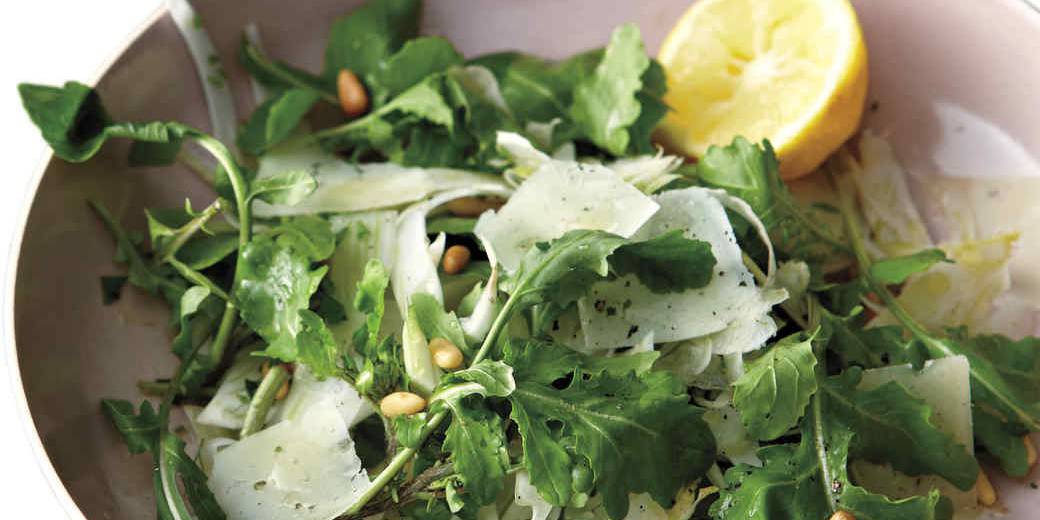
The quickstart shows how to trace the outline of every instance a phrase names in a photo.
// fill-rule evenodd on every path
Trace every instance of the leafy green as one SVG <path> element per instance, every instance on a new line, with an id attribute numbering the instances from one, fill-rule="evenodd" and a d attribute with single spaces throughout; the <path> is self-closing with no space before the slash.
<path id="1" fill-rule="evenodd" d="M 258 178 L 252 183 L 250 197 L 262 200 L 270 204 L 293 205 L 299 202 L 311 194 L 317 186 L 317 181 L 311 173 L 301 170 L 291 170 L 268 177 Z"/>
<path id="2" fill-rule="evenodd" d="M 584 131 L 591 141 L 616 156 L 623 155 L 629 146 L 630 138 L 627 128 L 639 118 L 641 106 L 635 95 L 642 87 L 641 76 L 650 63 L 643 46 L 638 28 L 633 24 L 626 24 L 615 30 L 600 63 L 592 74 L 581 81 L 574 90 L 574 104 L 571 109 L 572 118 Z"/>
<path id="3" fill-rule="evenodd" d="M 451 67 L 462 63 L 462 57 L 448 40 L 438 37 L 420 37 L 408 41 L 394 54 L 382 62 L 373 76 L 371 88 L 387 98 L 391 98 L 403 92 L 432 74 L 442 72 Z"/>
<path id="4" fill-rule="evenodd" d="M 989 454 L 996 458 L 1004 472 L 1010 476 L 1017 477 L 1025 477 L 1031 469 L 1028 463 L 1027 451 L 1022 437 L 1029 433 L 1025 428 L 1011 423 L 1007 423 L 999 417 L 976 406 L 972 411 L 972 423 L 974 436 L 978 444 L 982 446 Z"/>
<path id="5" fill-rule="evenodd" d="M 922 272 L 938 262 L 949 261 L 942 249 L 929 249 L 908 255 L 880 260 L 872 264 L 869 269 L 871 277 L 878 282 L 884 284 L 901 284 L 911 275 Z"/>
<path id="6" fill-rule="evenodd" d="M 411 296 L 411 311 L 414 315 L 421 330 L 428 340 L 435 338 L 445 338 L 464 352 L 468 352 L 469 350 L 462 327 L 454 312 L 446 312 L 440 302 L 429 293 L 416 293 Z"/>
<path id="7" fill-rule="evenodd" d="M 931 420 L 932 411 L 927 404 L 912 395 L 901 384 L 890 382 L 868 391 L 855 389 L 861 377 L 861 369 L 853 367 L 841 374 L 827 379 L 818 391 L 826 395 L 825 408 L 828 419 L 841 424 L 857 434 L 850 447 L 850 456 L 879 463 L 888 462 L 896 469 L 908 475 L 936 474 L 963 490 L 969 489 L 975 484 L 978 472 L 978 464 L 964 446 L 957 443 L 950 435 L 938 429 Z"/>
<path id="8" fill-rule="evenodd" d="M 330 30 L 324 61 L 325 74 L 334 74 L 343 69 L 349 69 L 367 82 L 371 82 L 370 77 L 379 71 L 382 63 L 408 40 L 416 37 L 421 16 L 422 4 L 420 0 L 372 0 L 347 15 L 337 19 Z"/>
<path id="9" fill-rule="evenodd" d="M 813 335 L 802 333 L 784 338 L 775 344 L 768 352 L 748 363 L 745 373 L 734 384 L 733 405 L 740 411 L 743 422 L 751 436 L 763 441 L 776 439 L 798 424 L 817 388 L 815 374 L 816 360 L 812 348 Z"/>
<path id="10" fill-rule="evenodd" d="M 934 489 L 928 496 L 897 500 L 871 493 L 853 484 L 847 475 L 847 464 L 853 433 L 839 428 L 823 430 L 823 438 L 816 436 L 809 421 L 804 421 L 801 442 L 797 445 L 785 444 L 768 446 L 758 451 L 764 463 L 760 469 L 740 464 L 728 470 L 725 475 L 727 487 L 722 489 L 720 497 L 712 506 L 712 515 L 720 520 L 777 520 L 793 518 L 830 518 L 835 511 L 842 510 L 852 513 L 857 520 L 886 520 L 895 518 L 913 520 L 948 520 L 952 518 L 952 505 Z"/>
<path id="11" fill-rule="evenodd" d="M 184 136 L 184 127 L 175 123 L 155 123 L 139 124 L 114 122 L 105 110 L 96 92 L 86 85 L 69 81 L 62 87 L 27 84 L 19 84 L 19 92 L 25 109 L 33 122 L 40 130 L 44 139 L 59 157 L 71 162 L 82 162 L 93 156 L 109 138 L 123 137 L 149 142 L 161 143 L 178 142 Z"/>
<path id="12" fill-rule="evenodd" d="M 263 54 L 260 49 L 253 45 L 248 38 L 243 37 L 239 49 L 239 59 L 247 71 L 262 84 L 278 94 L 291 89 L 296 89 L 309 91 L 332 103 L 337 103 L 336 90 L 334 78 L 318 76 L 284 63 L 273 61 Z"/>
<path id="13" fill-rule="evenodd" d="M 512 405 L 511 418 L 516 422 L 523 440 L 524 454 L 523 463 L 540 495 L 552 504 L 565 506 L 575 493 L 571 468 L 586 463 L 592 470 L 597 492 L 602 495 L 607 513 L 613 518 L 622 518 L 628 510 L 628 493 L 648 492 L 660 504 L 668 506 L 679 488 L 703 473 L 714 459 L 714 440 L 698 409 L 689 404 L 683 386 L 664 372 L 649 372 L 639 375 L 587 374 L 576 367 L 568 385 L 562 389 L 538 380 L 521 380 L 523 374 L 537 373 L 536 365 L 524 366 L 535 358 L 525 352 L 530 348 L 562 349 L 558 347 L 527 343 L 514 345 L 515 351 L 505 359 L 517 370 L 517 389 L 508 397 Z"/>
<path id="14" fill-rule="evenodd" d="M 901 326 L 885 326 L 862 328 L 862 316 L 856 315 L 844 319 L 823 310 L 823 323 L 829 337 L 828 349 L 838 355 L 845 366 L 856 365 L 865 368 L 872 368 L 909 363 L 920 368 L 929 356 L 919 342 L 905 338 Z"/>
<path id="15" fill-rule="evenodd" d="M 317 313 L 307 310 L 300 310 L 299 314 L 300 318 L 300 329 L 296 336 L 296 350 L 295 359 L 305 364 L 317 377 L 321 378 L 334 376 L 340 373 L 338 360 L 339 358 L 337 345 L 323 319 Z"/>
<path id="16" fill-rule="evenodd" d="M 131 454 L 138 454 L 151 451 L 158 437 L 160 428 L 159 418 L 151 404 L 147 401 L 142 402 L 138 413 L 135 413 L 133 404 L 125 400 L 103 399 L 101 403 L 102 411 L 116 427 Z"/>
<path id="17" fill-rule="evenodd" d="M 380 342 L 380 332 L 385 309 L 385 295 L 390 277 L 382 263 L 377 259 L 371 259 L 366 265 L 362 279 L 358 283 L 353 304 L 355 309 L 365 316 L 365 321 L 354 334 L 353 343 L 355 351 L 362 356 L 364 364 L 355 376 L 355 386 L 358 391 L 378 399 L 389 393 L 405 386 L 406 376 L 400 349 L 391 335 Z"/>
<path id="18" fill-rule="evenodd" d="M 236 251 L 238 247 L 238 237 L 236 232 L 222 232 L 211 235 L 204 235 L 194 237 L 184 244 L 176 254 L 177 259 L 192 269 L 201 270 L 211 267 L 220 262 Z"/>
<path id="19" fill-rule="evenodd" d="M 522 339 L 512 338 L 504 348 L 505 361 L 514 366 L 515 379 L 548 385 L 564 378 L 579 368 L 583 374 L 594 375 L 607 374 L 613 376 L 620 377 L 632 374 L 642 375 L 650 369 L 659 356 L 658 352 L 654 351 L 608 357 L 582 355 L 578 352 L 536 339 Z"/>
<path id="20" fill-rule="evenodd" d="M 682 230 L 674 230 L 646 241 L 633 243 L 621 246 L 615 250 L 609 261 L 612 269 L 617 275 L 635 274 L 651 291 L 659 293 L 676 292 L 703 287 L 710 282 L 716 262 L 710 244 L 704 241 L 687 239 L 683 235 Z"/>
<path id="21" fill-rule="evenodd" d="M 480 400 L 473 398 L 459 398 L 444 401 L 444 405 L 451 411 L 452 419 L 445 433 L 443 449 L 450 454 L 450 459 L 466 490 L 466 497 L 480 506 L 493 502 L 503 487 L 503 480 L 509 467 L 509 459 L 506 449 L 508 443 L 500 417 L 494 413 Z"/>
<path id="22" fill-rule="evenodd" d="M 548 243 L 539 243 L 523 257 L 521 264 L 514 274 L 503 283 L 504 288 L 519 305 L 526 306 L 547 302 L 563 307 L 585 294 L 592 282 L 607 275 L 609 271 L 608 257 L 625 242 L 624 238 L 600 231 L 584 230 L 573 230 Z"/>
<path id="23" fill-rule="evenodd" d="M 266 101 L 256 108 L 238 135 L 237 142 L 239 148 L 251 154 L 258 156 L 288 137 L 320 98 L 316 91 L 304 88 L 290 88 L 266 100 Z"/>
<path id="24" fill-rule="evenodd" d="M 162 451 L 162 455 L 157 455 L 164 465 L 163 471 L 168 471 L 177 476 L 195 516 L 199 520 L 224 520 L 226 515 L 217 502 L 207 484 L 207 476 L 185 451 L 185 443 L 179 437 L 165 432 L 158 440 L 158 446 Z M 183 517 L 183 512 L 176 516 L 172 515 L 162 520 L 173 520 Z M 158 500 L 164 500 L 164 495 L 160 494 Z M 178 492 L 175 488 L 172 492 Z"/>

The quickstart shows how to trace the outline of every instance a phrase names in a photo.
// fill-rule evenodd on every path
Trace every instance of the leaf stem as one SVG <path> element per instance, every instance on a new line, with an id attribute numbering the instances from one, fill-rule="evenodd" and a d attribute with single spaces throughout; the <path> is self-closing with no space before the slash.
<path id="1" fill-rule="evenodd" d="M 201 273 L 189 267 L 175 258 L 172 257 L 166 261 L 185 278 L 195 284 L 206 288 L 214 295 L 220 298 L 226 302 L 230 301 L 230 297 L 226 292 L 207 277 Z"/>
<path id="2" fill-rule="evenodd" d="M 513 307 L 515 306 L 517 299 L 516 295 L 511 295 L 506 302 L 493 323 L 482 343 L 480 348 L 471 362 L 471 366 L 481 361 L 488 355 L 491 347 L 497 339 L 497 337 L 508 322 L 511 317 Z"/>
<path id="3" fill-rule="evenodd" d="M 182 227 L 178 229 L 172 240 L 160 252 L 158 259 L 160 263 L 169 261 L 174 258 L 177 252 L 199 231 L 222 209 L 221 199 L 217 198 L 198 215 Z"/>
<path id="4" fill-rule="evenodd" d="M 140 253 L 122 227 L 105 207 L 99 202 L 88 198 L 88 204 L 105 226 L 113 237 L 119 250 L 126 256 L 126 262 L 131 273 L 136 269 L 146 276 L 154 284 L 156 289 L 160 286 L 178 292 L 183 290 L 183 288 L 151 270 L 145 262 Z"/>
<path id="5" fill-rule="evenodd" d="M 279 364 L 270 368 L 264 376 L 251 399 L 240 434 L 240 438 L 244 438 L 261 430 L 264 426 L 271 407 L 279 390 L 289 380 L 289 374 L 283 365 Z"/>

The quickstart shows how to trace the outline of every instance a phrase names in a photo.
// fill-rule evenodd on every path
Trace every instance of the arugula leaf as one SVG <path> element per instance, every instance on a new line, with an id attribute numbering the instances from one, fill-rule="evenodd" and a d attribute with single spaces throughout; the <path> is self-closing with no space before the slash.
<path id="1" fill-rule="evenodd" d="M 780 340 L 766 353 L 747 364 L 746 371 L 734 384 L 733 404 L 740 411 L 743 423 L 752 437 L 764 441 L 776 439 L 798 424 L 817 388 L 815 369 L 817 362 L 812 349 L 813 334 L 799 333 Z"/>
<path id="2" fill-rule="evenodd" d="M 892 381 L 871 390 L 864 391 L 856 389 L 863 371 L 857 367 L 852 367 L 840 375 L 828 378 L 820 386 L 819 392 L 826 396 L 825 412 L 829 420 L 838 422 L 857 434 L 850 447 L 850 456 L 878 463 L 889 462 L 896 469 L 911 476 L 929 474 L 939 475 L 962 490 L 970 489 L 975 483 L 979 469 L 977 462 L 963 445 L 958 444 L 951 435 L 938 429 L 930 419 L 932 411 L 923 401 L 913 396 L 902 386 Z"/>
<path id="3" fill-rule="evenodd" d="M 923 520 L 952 519 L 952 505 L 935 490 L 925 497 L 914 497 L 902 500 L 891 500 L 884 496 L 870 493 L 852 483 L 847 475 L 847 462 L 853 433 L 840 429 L 826 429 L 822 439 L 816 437 L 811 426 L 812 421 L 803 421 L 801 442 L 797 446 L 789 444 L 767 446 L 758 451 L 764 463 L 760 469 L 740 464 L 728 470 L 725 475 L 727 486 L 720 490 L 720 498 L 712 505 L 711 515 L 720 520 L 776 520 L 792 518 L 830 518 L 835 511 L 842 510 L 852 513 L 857 520 L 885 520 L 893 518 Z"/>
<path id="4" fill-rule="evenodd" d="M 871 368 L 910 363 L 919 369 L 929 357 L 921 342 L 905 339 L 901 326 L 885 326 L 862 328 L 862 318 L 859 314 L 843 319 L 823 309 L 822 314 L 823 327 L 829 337 L 827 348 L 839 356 L 844 366 L 855 365 L 865 368 Z"/>
<path id="5" fill-rule="evenodd" d="M 270 204 L 289 205 L 296 204 L 311 194 L 317 186 L 317 181 L 311 173 L 303 170 L 291 170 L 275 175 L 256 179 L 251 185 L 250 198 L 257 198 Z"/>
<path id="6" fill-rule="evenodd" d="M 159 418 L 151 404 L 147 401 L 142 402 L 138 413 L 135 413 L 133 404 L 124 400 L 102 399 L 101 404 L 102 411 L 116 427 L 131 454 L 138 454 L 151 451 L 158 438 L 160 427 Z"/>
<path id="7" fill-rule="evenodd" d="M 703 473 L 715 458 L 713 435 L 701 418 L 701 411 L 688 403 L 685 388 L 668 374 L 661 372 L 615 376 L 607 373 L 593 375 L 576 368 L 569 384 L 563 390 L 545 383 L 545 377 L 537 376 L 535 381 L 518 379 L 516 389 L 509 397 L 512 408 L 511 417 L 517 424 L 523 440 L 524 454 L 523 463 L 540 495 L 552 504 L 567 505 L 575 491 L 571 468 L 586 462 L 593 472 L 596 489 L 602 495 L 607 513 L 616 520 L 628 512 L 628 493 L 648 492 L 660 504 L 668 506 L 679 488 Z M 517 375 L 530 374 L 540 365 L 524 365 L 534 358 L 525 351 L 530 348 L 562 349 L 562 347 L 513 343 L 515 349 L 506 361 L 515 367 Z"/>
<path id="8" fill-rule="evenodd" d="M 710 282 L 716 262 L 710 246 L 707 242 L 684 238 L 682 230 L 674 230 L 646 241 L 627 244 L 616 249 L 610 259 L 610 266 L 617 275 L 635 274 L 651 291 L 659 293 L 676 292 L 703 287 Z"/>
<path id="9" fill-rule="evenodd" d="M 320 94 L 313 90 L 305 88 L 290 88 L 266 100 L 266 101 L 256 108 L 238 135 L 237 144 L 239 148 L 253 155 L 258 156 L 288 137 L 320 98 Z"/>
<path id="10" fill-rule="evenodd" d="M 272 61 L 258 48 L 251 43 L 248 38 L 242 37 L 239 49 L 239 60 L 250 74 L 262 84 L 278 94 L 291 89 L 310 91 L 333 104 L 338 104 L 338 101 L 334 77 L 322 77 L 280 62 Z"/>
<path id="11" fill-rule="evenodd" d="M 369 357 L 379 342 L 378 338 L 385 309 L 385 293 L 389 284 L 390 276 L 380 260 L 373 258 L 367 262 L 362 279 L 358 284 L 353 304 L 355 309 L 367 316 L 364 326 L 359 331 L 362 342 L 355 342 L 355 346 L 364 356 Z"/>
<path id="12" fill-rule="evenodd" d="M 641 107 L 635 95 L 642 87 L 641 77 L 650 63 L 643 46 L 639 30 L 634 24 L 627 24 L 615 29 L 602 60 L 591 75 L 578 84 L 574 90 L 574 103 L 571 108 L 571 114 L 574 120 L 584 131 L 591 141 L 617 157 L 625 154 L 630 142 L 630 137 L 627 128 L 639 118 Z"/>
<path id="13" fill-rule="evenodd" d="M 295 251 L 306 256 L 310 261 L 317 262 L 322 261 L 330 257 L 335 249 L 336 236 L 332 232 L 329 222 L 320 217 L 311 215 L 304 215 L 295 217 L 282 223 L 279 227 L 270 230 L 270 234 L 278 237 L 279 244 L 291 248 Z"/>
<path id="14" fill-rule="evenodd" d="M 201 286 L 193 286 L 185 291 L 180 300 L 175 313 L 179 322 L 179 330 L 171 345 L 171 350 L 182 362 L 189 358 L 195 347 L 209 336 L 215 326 L 223 307 L 215 298 L 209 298 L 211 293 L 209 289 Z M 205 379 L 215 364 L 210 360 L 207 352 L 199 352 L 185 370 L 182 386 L 186 393 L 201 387 Z"/>
<path id="15" fill-rule="evenodd" d="M 573 230 L 548 243 L 539 243 L 525 254 L 516 272 L 503 283 L 504 288 L 521 307 L 550 302 L 563 307 L 585 294 L 592 282 L 607 275 L 609 271 L 608 257 L 625 242 L 624 238 L 601 231 L 585 230 Z"/>
<path id="16" fill-rule="evenodd" d="M 387 99 L 394 97 L 432 74 L 442 72 L 451 67 L 462 63 L 463 58 L 448 40 L 438 37 L 421 37 L 407 41 L 397 52 L 380 63 L 379 67 L 373 74 L 371 89 Z"/>
<path id="17" fill-rule="evenodd" d="M 185 451 L 185 443 L 178 437 L 169 433 L 161 434 L 157 445 L 162 451 L 162 455 L 157 454 L 158 459 L 164 461 L 165 469 L 177 476 L 195 516 L 199 520 L 224 520 L 226 515 L 217 502 L 207 484 L 207 476 Z M 182 512 L 179 516 L 170 515 L 169 520 L 184 517 Z M 157 500 L 164 501 L 166 496 L 160 493 Z M 180 492 L 175 489 L 171 492 Z"/>
<path id="18" fill-rule="evenodd" d="M 336 20 L 331 28 L 325 53 L 324 66 L 327 75 L 337 74 L 339 70 L 348 69 L 371 83 L 370 76 L 377 73 L 382 62 L 406 42 L 417 35 L 421 14 L 422 4 L 420 0 L 371 0 L 347 15 Z"/>
<path id="19" fill-rule="evenodd" d="M 419 413 L 410 415 L 401 415 L 393 418 L 395 437 L 400 445 L 406 448 L 419 449 L 423 441 L 423 431 L 425 427 L 428 416 L 424 411 Z"/>
<path id="20" fill-rule="evenodd" d="M 950 262 L 945 253 L 940 249 L 929 249 L 908 255 L 884 259 L 873 263 L 869 268 L 871 277 L 879 283 L 888 285 L 903 283 L 911 275 L 925 271 L 934 264 L 941 262 Z"/>
<path id="21" fill-rule="evenodd" d="M 1007 423 L 999 417 L 976 406 L 972 411 L 972 422 L 974 436 L 976 440 L 985 450 L 996 458 L 1005 473 L 1013 477 L 1025 477 L 1031 469 L 1028 463 L 1027 451 L 1022 438 L 1029 433 L 1023 426 Z"/>
<path id="22" fill-rule="evenodd" d="M 434 338 L 445 338 L 466 353 L 470 351 L 461 325 L 454 312 L 446 312 L 440 302 L 429 293 L 416 293 L 411 296 L 411 310 L 424 336 L 430 340 Z"/>
<path id="23" fill-rule="evenodd" d="M 391 335 L 382 341 L 378 340 L 385 309 L 385 295 L 389 280 L 389 275 L 381 262 L 373 257 L 366 265 L 362 280 L 358 283 L 353 304 L 356 310 L 365 315 L 365 321 L 354 334 L 353 341 L 354 349 L 364 358 L 364 365 L 359 374 L 355 375 L 355 388 L 360 392 L 368 395 L 376 400 L 398 389 L 407 387 L 404 365 L 401 356 L 401 350 Z"/>
<path id="24" fill-rule="evenodd" d="M 503 362 L 484 359 L 468 368 L 449 373 L 445 377 L 445 385 L 433 396 L 432 401 L 459 399 L 472 395 L 479 395 L 483 397 L 507 397 L 515 390 L 516 386 L 512 367 Z"/>
<path id="25" fill-rule="evenodd" d="M 444 401 L 444 406 L 451 411 L 452 419 L 445 433 L 443 450 L 450 454 L 450 459 L 465 488 L 467 501 L 472 501 L 479 507 L 493 502 L 503 487 L 503 481 L 509 466 L 509 458 L 506 448 L 508 444 L 501 418 L 490 410 L 482 401 L 474 398 L 459 398 Z"/>
<path id="26" fill-rule="evenodd" d="M 300 329 L 296 336 L 296 348 L 295 359 L 303 363 L 319 378 L 331 377 L 340 374 L 338 347 L 323 319 L 317 314 L 308 310 L 300 310 L 299 314 L 300 318 Z"/>
<path id="27" fill-rule="evenodd" d="M 201 270 L 211 267 L 220 262 L 236 251 L 238 247 L 238 237 L 236 232 L 222 232 L 218 234 L 197 236 L 187 242 L 177 251 L 176 258 L 192 269 Z"/>
<path id="28" fill-rule="evenodd" d="M 585 356 L 573 350 L 535 339 L 522 339 L 512 338 L 504 348 L 504 360 L 515 367 L 514 372 L 516 379 L 548 385 L 564 378 L 579 368 L 583 374 L 596 376 L 604 373 L 613 376 L 620 377 L 632 374 L 641 375 L 650 370 L 660 354 L 654 351 L 610 357 L 596 356 Z"/>

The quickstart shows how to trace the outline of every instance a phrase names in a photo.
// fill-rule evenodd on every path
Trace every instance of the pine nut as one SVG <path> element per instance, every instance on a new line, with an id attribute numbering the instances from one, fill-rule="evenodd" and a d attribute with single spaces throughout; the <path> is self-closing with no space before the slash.
<path id="1" fill-rule="evenodd" d="M 380 411 L 385 417 L 390 418 L 402 415 L 412 415 L 421 411 L 426 407 L 426 401 L 419 395 L 409 392 L 394 392 L 384 397 L 380 402 Z"/>
<path id="2" fill-rule="evenodd" d="M 290 384 L 289 380 L 286 380 L 279 389 L 275 396 L 275 400 L 278 401 L 282 400 L 286 398 L 289 392 L 290 388 Z"/>
<path id="3" fill-rule="evenodd" d="M 978 503 L 986 507 L 993 506 L 997 501 L 997 494 L 988 477 L 985 472 L 980 470 L 978 475 L 978 479 L 976 485 L 977 499 Z"/>
<path id="4" fill-rule="evenodd" d="M 837 511 L 831 516 L 829 520 L 856 520 L 854 515 L 846 511 Z"/>
<path id="5" fill-rule="evenodd" d="M 471 253 L 469 249 L 462 245 L 455 245 L 448 248 L 445 252 L 442 261 L 442 266 L 445 273 L 451 275 L 457 274 L 463 270 L 468 264 L 471 257 Z"/>
<path id="6" fill-rule="evenodd" d="M 448 202 L 445 206 L 453 215 L 460 217 L 476 217 L 490 209 L 497 209 L 501 207 L 503 203 L 500 199 L 483 197 L 461 197 Z"/>
<path id="7" fill-rule="evenodd" d="M 449 370 L 453 370 L 460 367 L 464 360 L 462 352 L 457 346 L 447 339 L 438 337 L 431 340 L 429 346 L 434 363 L 442 369 Z"/>
<path id="8" fill-rule="evenodd" d="M 338 97 L 342 110 L 348 117 L 353 118 L 357 117 L 363 114 L 367 111 L 369 103 L 368 97 L 364 87 L 356 75 L 351 71 L 347 69 L 343 69 L 338 73 L 337 80 L 337 87 Z"/>

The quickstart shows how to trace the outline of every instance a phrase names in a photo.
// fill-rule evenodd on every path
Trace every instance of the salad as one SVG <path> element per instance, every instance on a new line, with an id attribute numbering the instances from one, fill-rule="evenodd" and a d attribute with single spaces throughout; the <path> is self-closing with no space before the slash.
<path id="1" fill-rule="evenodd" d="M 740 109 L 690 101 L 689 71 L 648 57 L 636 25 L 620 25 L 602 48 L 555 62 L 515 51 L 464 58 L 446 38 L 419 35 L 421 0 L 372 0 L 333 23 L 320 74 L 269 58 L 255 26 L 246 29 L 238 58 L 252 77 L 259 104 L 234 136 L 212 135 L 178 122 L 126 122 L 107 112 L 98 93 L 84 84 L 19 86 L 25 108 L 57 156 L 72 163 L 89 160 L 111 139 L 131 139 L 130 164 L 144 167 L 180 163 L 212 184 L 213 198 L 145 211 L 146 238 L 124 227 L 100 202 L 89 202 L 112 236 L 124 274 L 101 277 L 103 304 L 116 304 L 122 290 L 142 290 L 170 304 L 171 349 L 180 362 L 168 379 L 140 382 L 141 403 L 108 398 L 100 404 L 131 453 L 150 455 L 159 519 L 308 520 L 384 518 L 512 520 L 602 519 L 963 519 L 998 501 L 986 472 L 1025 476 L 1037 460 L 1029 433 L 1040 430 L 1040 339 L 1001 336 L 993 304 L 1007 289 L 1015 233 L 935 244 L 914 204 L 903 172 L 883 137 L 857 132 L 866 77 L 848 74 L 854 95 L 833 111 L 854 123 L 823 141 L 811 127 L 806 147 L 746 138 L 730 129 Z M 687 120 L 690 105 L 700 114 L 732 113 L 710 131 Z M 724 142 L 688 147 L 693 138 L 727 132 Z M 209 100 L 229 95 L 219 82 L 208 82 Z M 228 114 L 213 109 L 214 128 L 228 127 Z M 783 180 L 813 172 L 811 179 L 790 186 Z M 191 48 L 209 46 L 202 32 Z"/>

